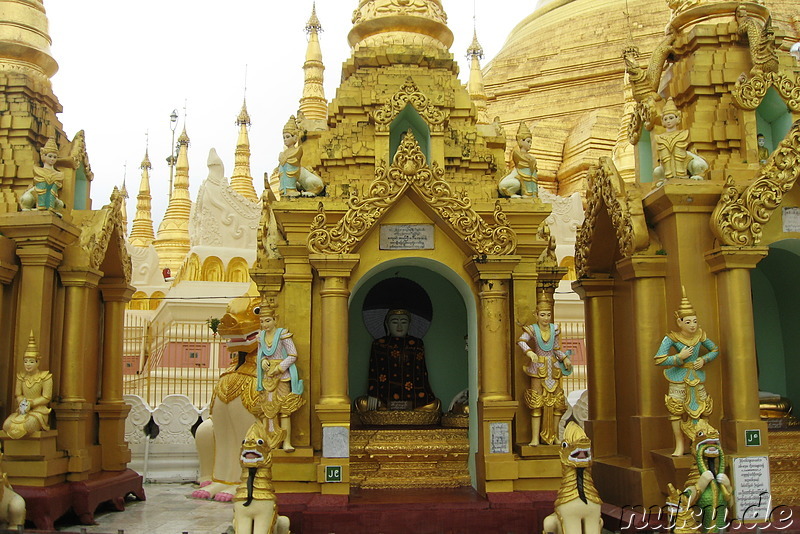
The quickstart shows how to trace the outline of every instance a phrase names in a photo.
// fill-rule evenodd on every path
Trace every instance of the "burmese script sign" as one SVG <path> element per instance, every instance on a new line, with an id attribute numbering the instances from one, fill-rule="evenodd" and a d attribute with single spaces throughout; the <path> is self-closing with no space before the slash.
<path id="1" fill-rule="evenodd" d="M 782 215 L 783 223 L 783 232 L 800 232 L 800 208 L 796 207 L 784 207 Z"/>
<path id="2" fill-rule="evenodd" d="M 434 224 L 386 224 L 380 226 L 380 250 L 427 250 L 434 249 Z"/>
<path id="3" fill-rule="evenodd" d="M 502 422 L 492 422 L 490 425 L 490 453 L 494 454 L 501 453 L 510 453 L 509 427 L 508 423 Z"/>
<path id="4" fill-rule="evenodd" d="M 743 521 L 767 521 L 772 507 L 770 489 L 769 460 L 767 456 L 752 456 L 733 459 L 733 476 L 734 494 L 736 502 L 736 516 Z"/>

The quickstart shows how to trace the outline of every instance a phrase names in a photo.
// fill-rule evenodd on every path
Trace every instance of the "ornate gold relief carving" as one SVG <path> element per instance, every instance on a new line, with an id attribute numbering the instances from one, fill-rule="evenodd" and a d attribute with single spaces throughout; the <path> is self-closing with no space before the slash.
<path id="1" fill-rule="evenodd" d="M 367 196 L 361 200 L 354 192 L 348 200 L 348 210 L 335 227 L 328 228 L 323 203 L 319 204 L 318 213 L 313 221 L 307 244 L 309 251 L 322 254 L 338 254 L 351 253 L 357 244 L 370 230 L 386 211 L 408 188 L 412 188 L 477 254 L 508 255 L 516 250 L 517 238 L 498 202 L 493 213 L 494 224 L 488 224 L 472 207 L 471 201 L 465 192 L 455 193 L 443 178 L 444 172 L 435 162 L 428 168 L 423 154 L 412 133 L 408 132 L 403 139 L 390 167 L 381 164 L 376 170 L 376 177 L 370 185 Z"/>
<path id="2" fill-rule="evenodd" d="M 763 99 L 770 87 L 774 87 L 785 101 L 790 109 L 795 112 L 800 112 L 800 76 L 796 76 L 793 81 L 788 75 L 778 72 L 759 72 L 748 78 L 744 74 L 738 79 L 732 91 L 734 101 L 738 107 L 748 110 L 756 109 Z"/>
<path id="3" fill-rule="evenodd" d="M 631 144 L 638 143 L 643 125 L 649 132 L 654 126 L 653 119 L 657 114 L 655 102 L 661 99 L 658 89 L 666 61 L 670 58 L 674 51 L 674 43 L 676 36 L 674 30 L 670 27 L 669 32 L 655 48 L 646 69 L 641 66 L 638 59 L 640 54 L 638 48 L 633 46 L 626 47 L 623 51 L 623 57 L 627 79 L 632 91 L 632 95 L 637 104 L 628 126 L 628 139 Z"/>
<path id="4" fill-rule="evenodd" d="M 763 235 L 763 227 L 769 220 L 773 212 L 781 203 L 784 193 L 790 190 L 800 175 L 800 121 L 795 121 L 786 137 L 772 154 L 756 179 L 741 194 L 729 176 L 726 181 L 722 196 L 714 210 L 710 221 L 712 231 L 722 245 L 737 246 L 757 246 Z"/>
<path id="5" fill-rule="evenodd" d="M 362 0 L 358 8 L 353 12 L 352 19 L 352 24 L 358 24 L 379 17 L 393 15 L 408 15 L 426 17 L 446 25 L 447 17 L 439 0 Z"/>
<path id="6" fill-rule="evenodd" d="M 382 107 L 373 111 L 372 116 L 378 131 L 388 131 L 389 126 L 396 116 L 404 109 L 407 104 L 411 104 L 419 114 L 430 126 L 434 130 L 441 130 L 448 117 L 446 113 L 433 104 L 428 97 L 419 90 L 412 78 L 408 77 L 397 93 Z"/>
<path id="7" fill-rule="evenodd" d="M 110 198 L 110 203 L 96 212 L 91 212 L 90 216 L 84 220 L 81 226 L 81 234 L 77 245 L 87 258 L 89 267 L 99 270 L 105 258 L 109 244 L 113 235 L 116 234 L 118 250 L 126 282 L 130 283 L 132 272 L 132 265 L 130 257 L 125 246 L 124 225 L 122 218 L 122 205 L 124 197 L 115 186 Z"/>
<path id="8" fill-rule="evenodd" d="M 627 191 L 623 181 L 610 158 L 601 157 L 598 165 L 592 166 L 589 171 L 587 207 L 585 219 L 577 234 L 575 259 L 576 271 L 579 278 L 589 275 L 588 260 L 593 239 L 598 215 L 604 205 L 615 229 L 620 253 L 626 257 L 648 247 L 650 239 L 643 211 L 639 189 Z"/>

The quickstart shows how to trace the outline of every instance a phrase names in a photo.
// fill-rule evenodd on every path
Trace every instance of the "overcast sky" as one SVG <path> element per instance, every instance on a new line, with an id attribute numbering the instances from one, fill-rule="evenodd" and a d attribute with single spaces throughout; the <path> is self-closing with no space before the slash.
<path id="1" fill-rule="evenodd" d="M 133 217 L 148 131 L 154 218 L 157 225 L 166 210 L 169 170 L 165 160 L 171 147 L 170 113 L 176 108 L 180 115 L 175 138 L 184 126 L 184 105 L 186 109 L 186 127 L 190 140 L 190 181 L 193 201 L 207 171 L 208 150 L 215 147 L 225 166 L 225 176 L 231 175 L 238 130 L 235 123 L 245 92 L 245 71 L 247 104 L 251 119 L 251 169 L 257 192 L 263 190 L 263 175 L 275 168 L 281 147 L 281 129 L 290 115 L 296 113 L 302 92 L 304 60 L 307 40 L 303 30 L 311 12 L 312 0 L 277 2 L 262 0 L 138 0 L 132 3 L 103 0 L 45 0 L 52 41 L 52 53 L 60 67 L 53 79 L 54 91 L 65 111 L 59 116 L 70 139 L 81 129 L 85 130 L 89 158 L 95 177 L 91 192 L 95 208 L 107 203 L 112 187 L 120 185 L 127 170 L 129 220 Z M 351 55 L 346 38 L 358 0 L 318 0 L 315 8 L 324 30 L 320 37 L 325 69 L 325 96 L 330 103 L 340 82 L 342 63 Z M 479 40 L 485 49 L 484 65 L 496 54 L 514 26 L 534 10 L 534 0 L 474 0 Z M 473 0 L 444 0 L 444 6 L 455 41 L 451 49 L 461 68 L 460 79 L 466 84 L 469 67 L 464 55 L 473 33 Z"/>

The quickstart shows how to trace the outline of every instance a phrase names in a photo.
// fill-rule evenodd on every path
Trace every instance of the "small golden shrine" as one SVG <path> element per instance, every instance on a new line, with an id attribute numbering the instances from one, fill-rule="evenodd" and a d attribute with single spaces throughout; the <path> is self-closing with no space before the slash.
<path id="1" fill-rule="evenodd" d="M 770 438 L 759 412 L 759 389 L 776 388 L 780 394 L 792 396 L 792 389 L 779 384 L 777 373 L 786 373 L 783 355 L 782 326 L 781 296 L 770 287 L 776 262 L 793 261 L 782 254 L 800 235 L 788 216 L 797 208 L 797 179 L 800 175 L 800 69 L 775 34 L 768 7 L 761 3 L 707 2 L 669 2 L 673 9 L 666 38 L 653 53 L 649 72 L 664 72 L 645 80 L 630 48 L 625 51 L 626 68 L 636 104 L 627 129 L 636 157 L 636 183 L 625 183 L 611 159 L 603 156 L 589 171 L 585 221 L 578 234 L 576 254 L 577 281 L 572 285 L 585 301 L 591 404 L 587 430 L 594 440 L 596 484 L 605 501 L 620 505 L 639 502 L 646 507 L 664 503 L 668 483 L 683 484 L 690 460 L 672 456 L 672 438 L 664 399 L 668 388 L 653 358 L 665 331 L 673 327 L 683 285 L 708 336 L 719 346 L 719 360 L 709 372 L 705 386 L 715 405 L 709 422 L 720 431 L 723 449 L 733 463 L 742 458 L 761 459 L 766 465 Z M 783 503 L 792 498 L 798 476 L 783 465 L 772 480 L 772 503 Z M 768 160 L 760 164 L 759 132 L 767 140 Z M 664 179 L 663 167 L 675 169 Z"/>
<path id="2" fill-rule="evenodd" d="M 1 431 L 5 472 L 16 491 L 26 499 L 29 516 L 41 528 L 52 528 L 52 521 L 70 508 L 89 519 L 94 511 L 81 508 L 74 496 L 80 494 L 97 496 L 91 482 L 103 476 L 120 484 L 100 500 L 123 497 L 130 490 L 141 494 L 141 477 L 125 468 L 131 456 L 124 438 L 124 423 L 129 409 L 122 399 L 121 361 L 124 307 L 134 290 L 130 285 L 131 263 L 125 248 L 121 193 L 115 190 L 108 205 L 92 210 L 90 191 L 92 177 L 82 131 L 69 140 L 55 114 L 62 110 L 49 82 L 58 67 L 50 53 L 47 21 L 41 0 L 21 3 L 4 3 L 0 34 L 0 145 L 3 161 L 0 172 L 0 316 L 5 332 L 0 343 L 0 411 L 4 418 L 27 409 L 15 394 L 15 381 L 23 380 L 23 359 L 37 353 L 36 364 L 48 381 L 43 398 L 51 403 L 37 408 L 40 429 L 16 439 Z"/>
<path id="3" fill-rule="evenodd" d="M 326 185 L 325 196 L 283 196 L 266 200 L 261 224 L 258 261 L 251 273 L 266 302 L 273 302 L 285 326 L 291 329 L 298 354 L 296 365 L 307 378 L 308 403 L 293 415 L 292 437 L 295 453 L 274 455 L 277 490 L 347 495 L 353 487 L 447 487 L 475 485 L 481 492 L 507 492 L 519 489 L 555 489 L 559 482 L 557 451 L 549 451 L 549 458 L 519 457 L 516 442 L 530 442 L 530 416 L 520 400 L 527 382 L 519 370 L 525 357 L 512 344 L 519 335 L 516 323 L 530 323 L 538 290 L 552 302 L 554 288 L 565 272 L 548 255 L 549 240 L 537 235 L 551 207 L 533 198 L 498 198 L 497 183 L 504 174 L 505 134 L 493 126 L 479 124 L 479 111 L 457 77 L 458 67 L 448 49 L 453 39 L 440 0 L 406 3 L 361 1 L 355 12 L 349 40 L 354 51 L 343 67 L 342 83 L 329 107 L 325 128 L 308 128 L 302 147 L 302 166 L 319 176 Z M 402 289 L 409 280 L 430 303 L 432 311 L 423 334 L 431 386 L 445 413 L 460 402 L 460 428 L 435 426 L 398 429 L 365 425 L 354 412 L 353 401 L 367 393 L 370 344 L 384 333 L 381 324 L 395 297 L 411 294 Z M 342 480 L 330 480 L 328 468 L 341 468 Z M 370 316 L 377 316 L 377 327 L 370 325 Z M 290 123 L 283 136 L 293 136 Z"/>

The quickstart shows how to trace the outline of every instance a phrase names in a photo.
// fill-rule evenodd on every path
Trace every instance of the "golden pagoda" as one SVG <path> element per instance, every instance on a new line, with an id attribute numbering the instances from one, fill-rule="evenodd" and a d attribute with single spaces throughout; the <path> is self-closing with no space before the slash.
<path id="1" fill-rule="evenodd" d="M 303 65 L 304 75 L 304 83 L 302 96 L 300 100 L 299 111 L 305 121 L 313 121 L 309 124 L 324 128 L 327 117 L 327 102 L 325 98 L 323 85 L 324 77 L 324 67 L 319 39 L 319 34 L 323 29 L 317 16 L 315 3 L 313 3 L 311 15 L 305 27 L 308 39 L 305 61 Z"/>
<path id="2" fill-rule="evenodd" d="M 150 183 L 149 172 L 152 167 L 147 149 L 144 158 L 141 163 L 140 168 L 142 170 L 138 196 L 137 197 L 136 212 L 129 238 L 129 242 L 136 247 L 146 247 L 152 244 L 155 238 L 151 210 L 151 204 L 152 198 L 150 188 Z"/>
<path id="3" fill-rule="evenodd" d="M 235 155 L 235 166 L 230 181 L 231 187 L 245 198 L 252 201 L 256 201 L 258 197 L 253 185 L 253 180 L 250 170 L 250 145 L 248 133 L 248 128 L 250 125 L 250 117 L 247 111 L 246 101 L 245 101 L 235 123 L 239 126 L 239 134 L 236 146 Z"/>
<path id="4" fill-rule="evenodd" d="M 178 139 L 178 152 L 174 185 L 170 197 L 166 213 L 160 224 L 154 245 L 159 255 L 161 267 L 171 269 L 173 277 L 176 273 L 190 247 L 189 224 L 192 203 L 189 190 L 189 173 L 188 150 L 190 140 L 185 127 Z"/>

